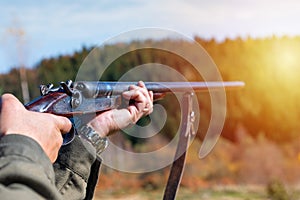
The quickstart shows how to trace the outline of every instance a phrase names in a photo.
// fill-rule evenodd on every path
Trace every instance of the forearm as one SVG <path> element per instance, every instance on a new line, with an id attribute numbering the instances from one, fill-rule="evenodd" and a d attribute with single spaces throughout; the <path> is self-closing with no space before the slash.
<path id="1" fill-rule="evenodd" d="M 55 186 L 54 179 L 54 173 L 52 165 L 50 161 L 38 143 L 28 137 L 20 135 L 8 135 L 0 138 L 0 152 L 1 156 L 0 161 L 0 193 L 1 199 L 50 199 L 63 199 Z"/>
<path id="2" fill-rule="evenodd" d="M 92 127 L 96 130 L 100 136 L 101 137 L 105 137 L 116 131 L 124 128 L 129 126 L 129 125 L 134 123 L 130 114 L 128 110 L 126 109 L 114 109 L 107 112 L 106 112 L 101 113 L 101 115 L 90 122 L 89 123 L 88 125 Z"/>
<path id="3" fill-rule="evenodd" d="M 100 164 L 96 159 L 96 152 L 94 148 L 87 142 L 82 140 L 76 136 L 74 140 L 68 145 L 64 146 L 60 149 L 58 158 L 54 164 L 54 168 L 56 179 L 56 185 L 59 191 L 62 195 L 64 199 L 85 199 L 86 195 L 91 196 L 95 188 L 94 188 L 97 181 Z M 86 193 L 88 190 L 88 194 Z M 93 181 L 90 180 L 93 179 Z"/>

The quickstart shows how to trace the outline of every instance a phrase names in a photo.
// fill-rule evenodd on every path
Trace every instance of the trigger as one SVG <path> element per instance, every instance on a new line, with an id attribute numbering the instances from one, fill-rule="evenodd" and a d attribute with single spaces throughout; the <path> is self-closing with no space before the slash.
<path id="1" fill-rule="evenodd" d="M 63 144 L 61 145 L 65 146 L 63 145 L 67 145 L 73 141 L 75 137 L 76 130 L 74 126 L 72 124 L 72 127 L 70 131 L 71 132 L 65 133 L 67 134 L 62 134 L 63 140 Z"/>

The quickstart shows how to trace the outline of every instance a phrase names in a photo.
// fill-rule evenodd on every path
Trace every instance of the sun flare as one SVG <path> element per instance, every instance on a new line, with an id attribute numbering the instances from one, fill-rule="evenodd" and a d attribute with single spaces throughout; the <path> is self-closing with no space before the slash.
<path id="1" fill-rule="evenodd" d="M 281 77 L 286 79 L 287 80 L 296 76 L 298 76 L 299 71 L 300 67 L 300 53 L 295 46 L 295 44 L 284 44 L 286 45 L 281 45 L 276 48 L 275 52 L 277 52 L 272 55 L 272 59 L 274 64 L 274 68 Z"/>

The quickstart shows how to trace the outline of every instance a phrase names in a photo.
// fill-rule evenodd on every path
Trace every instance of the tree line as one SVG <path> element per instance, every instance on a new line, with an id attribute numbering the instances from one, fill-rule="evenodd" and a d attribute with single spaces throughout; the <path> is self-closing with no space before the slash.
<path id="1" fill-rule="evenodd" d="M 295 139 L 299 136 L 300 126 L 298 122 L 300 118 L 300 92 L 296 87 L 300 82 L 298 78 L 300 58 L 300 37 L 274 37 L 267 38 L 238 38 L 219 41 L 212 39 L 207 40 L 196 36 L 194 40 L 207 51 L 218 68 L 224 81 L 242 80 L 247 84 L 244 89 L 227 92 L 227 111 L 226 120 L 222 134 L 225 137 L 233 141 L 238 140 L 238 132 L 241 127 L 254 137 L 263 135 L 272 140 L 281 143 Z M 89 65 L 88 59 L 96 60 L 91 69 L 82 71 L 81 79 L 93 80 L 98 79 L 101 73 L 101 80 L 117 80 L 122 79 L 124 74 L 129 74 L 128 76 L 135 81 L 141 79 L 129 73 L 134 67 L 154 63 L 158 63 L 164 66 L 170 66 L 175 72 L 182 75 L 189 81 L 201 81 L 204 77 L 198 76 L 191 62 L 182 57 L 165 50 L 150 48 L 141 50 L 138 46 L 154 46 L 164 47 L 168 49 L 186 47 L 184 52 L 196 56 L 195 49 L 187 47 L 189 42 L 173 39 L 155 40 L 133 41 L 129 43 L 121 43 L 108 45 L 101 47 L 82 47 L 82 50 L 75 52 L 71 55 L 62 55 L 41 60 L 35 67 L 27 70 L 27 76 L 30 96 L 32 99 L 39 96 L 39 84 L 56 83 L 67 80 L 76 80 L 83 63 Z M 168 113 L 167 122 L 163 130 L 168 137 L 172 137 L 180 119 L 175 98 L 171 95 L 161 102 L 165 106 Z M 14 68 L 9 73 L 0 75 L 0 93 L 10 92 L 22 99 L 18 69 Z M 198 94 L 201 116 L 198 136 L 202 138 L 208 126 L 211 115 L 209 94 Z M 143 70 L 137 72 L 147 81 L 171 81 L 178 80 L 173 75 L 163 76 L 157 69 L 151 73 L 143 74 Z M 121 49 L 134 49 L 123 54 L 118 55 Z M 102 66 L 108 66 L 104 71 L 98 71 Z M 114 56 L 118 59 L 111 60 Z M 168 70 L 162 73 L 168 74 Z"/>

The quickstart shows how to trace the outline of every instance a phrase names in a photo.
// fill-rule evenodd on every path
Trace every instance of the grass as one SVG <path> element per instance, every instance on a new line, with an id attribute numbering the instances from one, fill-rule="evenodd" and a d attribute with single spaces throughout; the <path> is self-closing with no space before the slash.
<path id="1" fill-rule="evenodd" d="M 180 188 L 175 199 L 180 200 L 182 199 L 187 200 L 269 200 L 266 192 L 265 187 L 233 186 L 231 187 L 217 187 L 209 189 L 204 189 L 196 191 L 192 191 L 186 188 Z M 95 200 L 106 199 L 110 200 L 114 199 L 131 200 L 161 200 L 163 195 L 163 189 L 158 190 L 150 191 L 141 190 L 135 193 L 131 192 L 122 191 L 116 192 L 111 193 L 106 191 L 106 192 L 97 191 Z M 295 199 L 300 199 L 300 195 L 299 197 L 300 192 L 298 191 L 292 194 Z"/>

